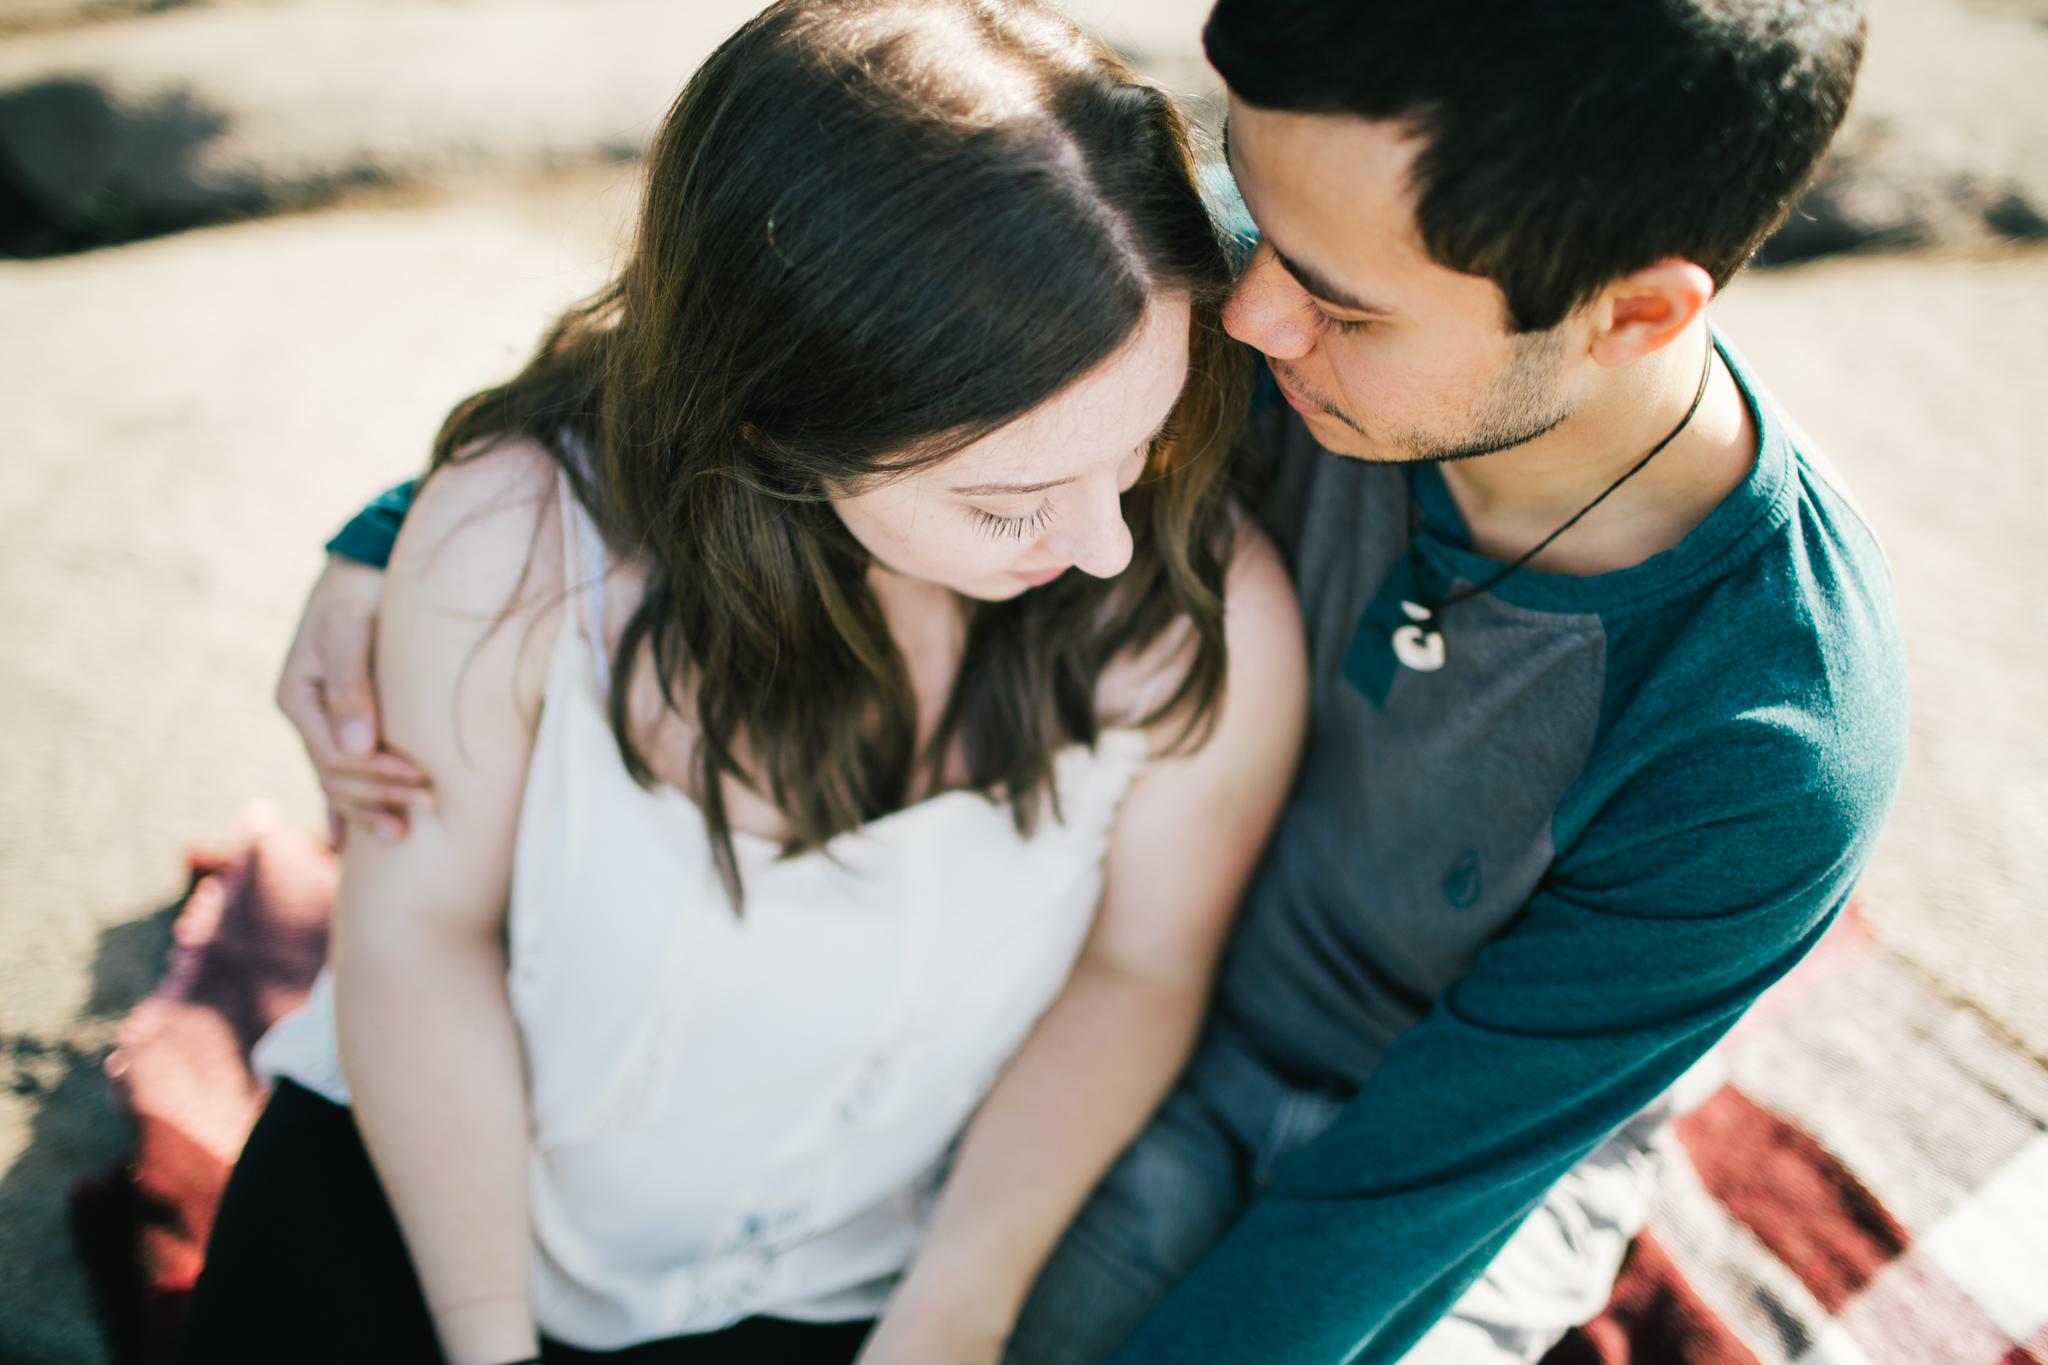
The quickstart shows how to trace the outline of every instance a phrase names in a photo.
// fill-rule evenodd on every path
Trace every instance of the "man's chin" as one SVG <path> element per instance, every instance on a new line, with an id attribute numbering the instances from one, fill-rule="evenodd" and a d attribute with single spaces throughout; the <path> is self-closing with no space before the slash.
<path id="1" fill-rule="evenodd" d="M 1320 411 L 1300 413 L 1302 421 L 1320 446 L 1331 453 L 1376 464 L 1403 464 L 1419 458 L 1412 452 L 1376 441 L 1341 419 Z"/>

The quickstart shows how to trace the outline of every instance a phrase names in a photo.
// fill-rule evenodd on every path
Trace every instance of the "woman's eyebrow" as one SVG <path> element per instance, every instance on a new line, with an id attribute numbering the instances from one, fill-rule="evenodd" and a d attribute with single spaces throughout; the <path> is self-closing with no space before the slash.
<path id="1" fill-rule="evenodd" d="M 986 484 L 955 487 L 949 490 L 957 496 L 990 496 L 1033 493 L 1047 490 L 1074 482 L 1075 476 L 1057 480 L 1030 484 Z M 1179 409 L 1177 404 L 1140 446 L 1148 449 L 1166 433 Z"/>
<path id="2" fill-rule="evenodd" d="M 1072 477 L 1052 481 L 1028 484 L 988 484 L 954 487 L 950 491 L 956 495 L 969 496 L 986 496 L 1035 493 L 1074 482 Z"/>

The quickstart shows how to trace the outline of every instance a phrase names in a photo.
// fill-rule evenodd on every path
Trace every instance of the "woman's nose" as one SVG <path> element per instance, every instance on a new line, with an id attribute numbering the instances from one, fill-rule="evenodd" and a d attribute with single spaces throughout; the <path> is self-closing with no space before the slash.
<path id="1" fill-rule="evenodd" d="M 1320 316 L 1310 296 L 1279 261 L 1271 247 L 1262 243 L 1226 302 L 1222 318 L 1229 334 L 1267 354 L 1282 359 L 1298 359 L 1312 351 L 1320 332 Z"/>
<path id="2" fill-rule="evenodd" d="M 1076 568 L 1097 578 L 1115 577 L 1130 564 L 1134 543 L 1122 512 L 1120 498 L 1113 483 L 1104 479 L 1099 486 L 1091 486 L 1078 513 L 1062 518 L 1047 534 L 1048 547 L 1071 559 Z"/>

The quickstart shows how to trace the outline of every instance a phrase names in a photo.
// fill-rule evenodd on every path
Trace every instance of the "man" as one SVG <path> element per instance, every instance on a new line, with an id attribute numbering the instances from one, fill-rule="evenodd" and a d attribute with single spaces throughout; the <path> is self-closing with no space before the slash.
<path id="1" fill-rule="evenodd" d="M 1206 1035 L 1173 1094 L 1103 1182 L 1047 1266 L 1008 1348 L 1016 1363 L 1532 1361 L 1570 1324 L 1597 1312 L 1645 1204 L 1659 1096 L 1815 941 L 1849 893 L 1891 800 L 1904 748 L 1900 639 L 1880 552 L 1826 463 L 1708 328 L 1704 309 L 1781 217 L 1840 123 L 1861 51 L 1862 21 L 1848 0 L 1220 0 L 1204 37 L 1230 88 L 1229 160 L 1260 241 L 1226 315 L 1231 332 L 1266 354 L 1278 391 L 1248 432 L 1266 520 L 1297 578 L 1312 655 L 1312 721 L 1302 772 L 1227 951 Z M 310 618 L 280 692 L 343 802 L 361 805 L 396 768 L 373 758 L 362 638 L 375 575 L 343 568 Z"/>

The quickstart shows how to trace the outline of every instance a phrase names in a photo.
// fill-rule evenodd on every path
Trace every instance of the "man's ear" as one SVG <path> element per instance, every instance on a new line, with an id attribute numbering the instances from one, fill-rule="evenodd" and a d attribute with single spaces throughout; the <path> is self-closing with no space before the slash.
<path id="1" fill-rule="evenodd" d="M 1616 280 L 1604 289 L 1592 306 L 1595 328 L 1590 347 L 1591 358 L 1603 366 L 1621 368 L 1669 344 L 1700 316 L 1716 291 L 1712 278 L 1700 265 L 1679 258 L 1656 263 Z"/>

